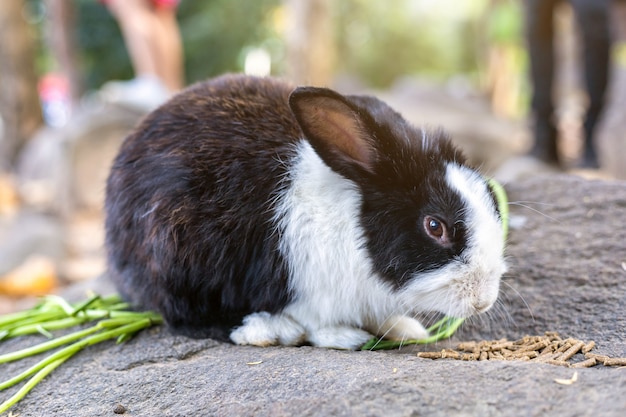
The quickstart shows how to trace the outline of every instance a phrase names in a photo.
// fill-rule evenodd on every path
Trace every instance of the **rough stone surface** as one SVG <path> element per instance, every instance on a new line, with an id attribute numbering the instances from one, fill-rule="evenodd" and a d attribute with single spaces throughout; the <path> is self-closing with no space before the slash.
<path id="1" fill-rule="evenodd" d="M 20 154 L 16 175 L 18 188 L 22 201 L 32 207 L 69 218 L 81 211 L 100 211 L 104 200 L 104 184 L 113 160 L 123 139 L 144 114 L 129 108 L 93 100 L 89 102 L 72 118 L 71 122 L 61 128 L 43 128 L 30 140 Z"/>
<path id="2" fill-rule="evenodd" d="M 433 346 L 408 347 L 394 352 L 352 352 L 303 347 L 293 348 L 277 347 L 267 348 L 239 347 L 206 340 L 194 340 L 172 335 L 163 328 L 152 329 L 122 345 L 106 344 L 87 349 L 56 370 L 11 411 L 22 416 L 112 416 L 124 408 L 128 416 L 254 415 L 265 416 L 474 416 L 567 415 L 578 416 L 623 416 L 626 409 L 626 369 L 600 367 L 578 370 L 578 380 L 571 385 L 557 384 L 555 378 L 570 379 L 575 370 L 557 366 L 515 362 L 465 362 L 449 360 L 433 361 L 416 357 L 416 351 L 454 347 L 459 340 L 516 338 L 556 330 L 563 336 L 596 341 L 598 353 L 626 357 L 626 246 L 624 230 L 626 215 L 626 182 L 593 182 L 570 176 L 547 176 L 507 185 L 512 203 L 512 227 L 508 252 L 510 265 L 498 305 L 487 315 L 471 320 L 453 339 Z M 36 338 L 29 337 L 0 343 L 0 353 L 33 344 Z M 0 365 L 0 380 L 17 373 L 28 363 Z M 17 387 L 0 393 L 0 400 L 6 399 Z"/>

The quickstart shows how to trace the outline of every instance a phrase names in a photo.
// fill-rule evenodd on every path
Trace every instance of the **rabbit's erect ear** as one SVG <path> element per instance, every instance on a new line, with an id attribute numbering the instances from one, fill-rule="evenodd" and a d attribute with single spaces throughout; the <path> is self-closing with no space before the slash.
<path id="1" fill-rule="evenodd" d="M 341 95 L 329 89 L 310 87 L 299 87 L 292 92 L 289 98 L 289 104 L 304 134 L 321 158 L 333 169 L 345 174 L 347 166 L 356 164 L 367 171 L 372 172 L 376 157 L 376 149 L 373 143 L 373 139 L 366 126 L 364 115 Z"/>

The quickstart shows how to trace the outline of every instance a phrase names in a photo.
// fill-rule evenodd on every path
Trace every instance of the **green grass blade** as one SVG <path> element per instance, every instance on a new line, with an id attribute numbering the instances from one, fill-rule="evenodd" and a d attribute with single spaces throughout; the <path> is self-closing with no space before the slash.
<path id="1" fill-rule="evenodd" d="M 51 364 L 51 363 L 63 358 L 69 358 L 82 349 L 87 346 L 80 342 L 77 342 L 50 355 L 24 371 L 21 373 L 1 383 L 0 384 L 0 391 L 8 388 L 18 383 L 41 370 Z"/>
<path id="2" fill-rule="evenodd" d="M 18 327 L 33 324 L 41 323 L 47 321 L 65 318 L 68 316 L 61 310 L 59 309 L 55 311 L 28 311 L 21 317 L 14 317 L 10 320 L 6 320 L 3 324 L 0 324 L 0 329 L 10 331 Z"/>
<path id="3" fill-rule="evenodd" d="M 38 372 L 20 389 L 11 397 L 0 405 L 0 414 L 3 413 L 23 399 L 35 386 L 55 369 L 71 357 L 69 356 L 60 358 L 48 364 Z"/>
<path id="4" fill-rule="evenodd" d="M 112 295 L 101 297 L 101 301 L 103 304 L 108 306 L 118 304 L 125 303 L 121 296 L 118 294 L 112 294 Z"/>
<path id="5" fill-rule="evenodd" d="M 102 328 L 96 325 L 89 328 L 56 338 L 52 340 L 27 348 L 17 351 L 8 353 L 0 356 L 0 364 L 15 361 L 27 357 L 36 355 L 53 349 L 67 344 L 102 330 Z"/>
<path id="6" fill-rule="evenodd" d="M 85 301 L 73 307 L 73 310 L 70 315 L 72 316 L 76 316 L 77 314 L 82 312 L 92 305 L 97 303 L 101 301 L 101 297 L 98 295 L 94 295 Z"/>
<path id="7" fill-rule="evenodd" d="M 71 316 L 74 311 L 74 309 L 66 300 L 61 297 L 57 295 L 48 295 L 44 297 L 44 306 L 52 305 L 50 306 L 60 307 L 64 311 L 67 316 Z"/>
<path id="8" fill-rule="evenodd" d="M 110 339 L 116 338 L 121 335 L 126 333 L 133 334 L 141 330 L 154 324 L 150 318 L 144 318 L 134 322 L 106 331 L 92 335 L 68 346 L 52 354 L 34 365 L 30 368 L 18 375 L 0 384 L 0 391 L 18 383 L 34 373 L 42 369 L 51 363 L 61 358 L 68 356 L 72 356 L 84 348 L 104 341 Z"/>
<path id="9" fill-rule="evenodd" d="M 25 310 L 27 311 L 18 312 L 14 313 L 6 314 L 0 317 L 0 329 L 4 329 L 6 326 L 11 325 L 16 322 L 19 322 L 31 317 L 38 313 L 31 310 Z"/>
<path id="10" fill-rule="evenodd" d="M 503 231 L 503 237 L 506 241 L 508 235 L 509 217 L 509 211 L 508 198 L 503 186 L 493 178 L 488 180 L 488 183 L 494 194 L 496 198 L 502 221 Z"/>
<path id="11" fill-rule="evenodd" d="M 67 328 L 82 324 L 89 320 L 87 317 L 66 317 L 61 319 L 29 324 L 12 329 L 9 333 L 9 337 L 23 336 L 24 335 L 42 333 L 41 328 L 48 332 Z"/>
<path id="12" fill-rule="evenodd" d="M 0 355 L 0 364 L 18 360 L 52 350 L 56 348 L 60 349 L 44 358 L 18 375 L 0 383 L 0 391 L 15 385 L 30 377 L 26 384 L 14 395 L 0 405 L 0 413 L 4 412 L 21 400 L 38 383 L 55 369 L 84 348 L 112 339 L 117 339 L 118 343 L 127 340 L 143 329 L 163 323 L 163 319 L 158 313 L 129 311 L 130 305 L 122 300 L 119 295 L 103 297 L 95 295 L 80 303 L 70 304 L 60 297 L 52 295 L 46 297 L 36 306 L 24 312 L 10 314 L 0 317 L 0 341 L 6 338 L 37 333 L 52 337 L 51 331 L 72 327 L 91 321 L 98 321 L 95 325 L 22 350 Z"/>
<path id="13" fill-rule="evenodd" d="M 38 325 L 37 327 L 36 325 L 37 332 L 49 339 L 51 339 L 54 337 L 52 333 L 51 333 L 42 325 Z"/>

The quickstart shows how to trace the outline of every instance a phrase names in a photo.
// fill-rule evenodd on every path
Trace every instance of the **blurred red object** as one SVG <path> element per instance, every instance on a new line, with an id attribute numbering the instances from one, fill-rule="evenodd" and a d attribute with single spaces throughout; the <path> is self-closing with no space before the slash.
<path id="1" fill-rule="evenodd" d="M 61 127 L 68 123 L 71 112 L 71 105 L 70 84 L 68 79 L 62 75 L 54 73 L 48 73 L 41 78 L 38 84 L 38 91 L 42 108 L 43 116 L 47 125 L 54 127 Z"/>

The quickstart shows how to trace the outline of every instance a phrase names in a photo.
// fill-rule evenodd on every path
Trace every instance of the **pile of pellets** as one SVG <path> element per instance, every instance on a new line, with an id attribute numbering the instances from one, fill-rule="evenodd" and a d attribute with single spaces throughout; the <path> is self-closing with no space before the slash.
<path id="1" fill-rule="evenodd" d="M 587 343 L 573 338 L 562 339 L 556 332 L 546 332 L 544 336 L 527 336 L 519 340 L 511 341 L 504 339 L 491 341 L 471 342 L 460 343 L 456 350 L 446 349 L 436 352 L 419 352 L 417 357 L 432 359 L 452 359 L 468 361 L 501 360 L 530 361 L 538 363 L 544 363 L 574 368 L 584 368 L 598 365 L 611 366 L 626 366 L 626 358 L 613 358 L 603 355 L 595 354 L 590 351 L 596 346 L 593 341 Z M 573 360 L 578 353 L 582 354 L 585 359 L 576 361 Z"/>

